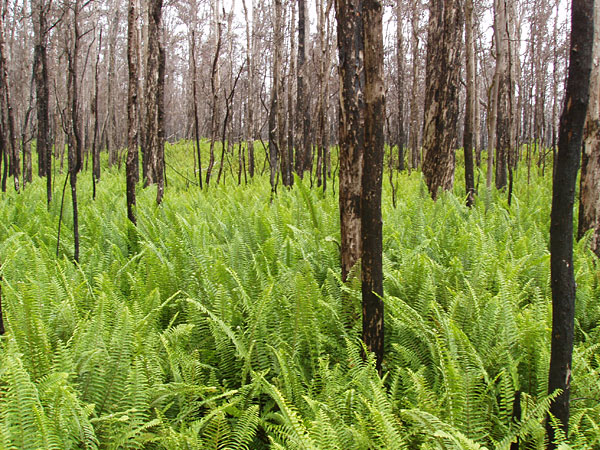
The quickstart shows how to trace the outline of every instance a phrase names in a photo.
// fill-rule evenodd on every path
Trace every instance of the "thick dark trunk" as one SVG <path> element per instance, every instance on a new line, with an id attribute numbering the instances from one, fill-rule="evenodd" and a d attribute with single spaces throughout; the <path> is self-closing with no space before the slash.
<path id="1" fill-rule="evenodd" d="M 339 198 L 341 238 L 341 268 L 342 280 L 346 281 L 350 271 L 360 257 L 361 239 L 361 193 L 363 162 L 363 152 L 365 143 L 363 90 L 364 86 L 363 58 L 364 50 L 362 36 L 362 0 L 338 0 L 335 5 L 336 9 L 340 80 L 341 84 L 339 130 L 340 149 Z"/>
<path id="2" fill-rule="evenodd" d="M 592 53 L 594 6 L 594 0 L 573 0 L 571 16 L 571 51 L 564 106 L 560 122 L 556 174 L 554 178 L 550 232 L 552 302 L 553 310 L 550 366 L 547 392 L 552 393 L 559 389 L 563 392 L 552 402 L 549 413 L 559 421 L 563 433 L 568 436 L 570 395 L 574 328 L 575 294 L 576 290 L 573 263 L 573 209 L 576 181 L 580 158 L 583 130 L 588 103 Z M 549 418 L 546 426 L 549 440 L 548 449 L 556 449 L 555 434 Z"/>
<path id="3" fill-rule="evenodd" d="M 461 62 L 460 51 L 462 40 L 463 15 L 461 4 L 458 0 L 430 3 L 429 30 L 427 48 L 425 110 L 423 133 L 423 145 L 425 156 L 423 163 L 423 173 L 432 198 L 436 200 L 439 189 L 448 190 L 453 188 L 455 164 L 455 150 L 457 145 L 458 135 L 456 126 L 447 126 L 458 122 L 459 92 L 459 78 Z"/>
<path id="4" fill-rule="evenodd" d="M 398 137 L 397 141 L 398 155 L 398 170 L 403 171 L 405 168 L 404 154 L 405 140 L 406 140 L 404 126 L 404 92 L 405 88 L 404 84 L 404 57 L 404 45 L 402 25 L 402 2 L 398 0 L 396 8 L 396 22 L 397 20 L 396 41 L 397 74 L 398 116 Z"/>
<path id="5" fill-rule="evenodd" d="M 590 245 L 591 249 L 600 257 L 600 8 L 595 8 L 595 24 L 593 65 L 590 86 L 589 104 L 584 132 L 584 139 L 580 183 L 580 199 L 578 229 L 578 236 L 580 240 L 588 230 L 593 230 Z"/>
<path id="6" fill-rule="evenodd" d="M 192 71 L 193 108 L 194 120 L 194 132 L 197 156 L 199 176 L 198 174 L 200 190 L 203 186 L 202 165 L 199 129 L 199 123 L 197 99 L 197 69 L 195 53 L 195 30 L 192 30 L 191 37 L 191 46 L 190 53 L 191 51 Z"/>
<path id="7" fill-rule="evenodd" d="M 363 324 L 362 337 L 367 350 L 375 354 L 377 369 L 381 375 L 384 350 L 384 320 L 382 254 L 382 230 L 381 201 L 384 143 L 384 124 L 381 118 L 385 116 L 385 95 L 383 69 L 384 65 L 383 48 L 382 13 L 383 6 L 380 0 L 364 0 L 363 6 L 364 20 L 363 26 L 365 81 L 365 140 L 364 163 L 362 178 L 361 211 L 361 264 Z"/>

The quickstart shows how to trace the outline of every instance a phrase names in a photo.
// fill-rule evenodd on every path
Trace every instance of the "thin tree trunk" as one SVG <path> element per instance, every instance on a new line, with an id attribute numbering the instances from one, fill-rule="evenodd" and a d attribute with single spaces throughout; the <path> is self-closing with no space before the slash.
<path id="1" fill-rule="evenodd" d="M 403 20 L 402 17 L 402 1 L 398 0 L 396 7 L 396 45 L 397 77 L 397 92 L 398 102 L 397 106 L 398 110 L 398 136 L 397 140 L 398 162 L 398 170 L 403 171 L 405 168 L 405 160 L 404 151 L 406 136 L 405 138 L 404 121 L 404 92 L 405 88 L 404 77 L 404 57 L 404 37 L 402 27 Z"/>
<path id="2" fill-rule="evenodd" d="M 128 22 L 127 45 L 128 77 L 127 125 L 128 127 L 128 148 L 126 164 L 126 181 L 127 215 L 129 220 L 135 225 L 137 224 L 135 212 L 136 202 L 136 186 L 135 167 L 138 163 L 138 126 L 137 119 L 138 71 L 137 63 L 138 45 L 137 38 L 138 34 L 136 25 L 137 21 L 136 0 L 128 0 Z"/>
<path id="3" fill-rule="evenodd" d="M 466 52 L 465 57 L 466 61 L 466 89 L 465 112 L 465 121 L 463 142 L 464 152 L 465 178 L 466 194 L 467 198 L 466 202 L 468 206 L 473 206 L 475 193 L 474 176 L 473 151 L 474 141 L 473 125 L 475 116 L 475 103 L 476 99 L 475 90 L 475 62 L 473 32 L 473 0 L 465 0 L 465 42 Z"/>
<path id="4" fill-rule="evenodd" d="M 218 134 L 220 118 L 219 115 L 219 98 L 220 82 L 219 59 L 221 46 L 222 42 L 221 37 L 221 24 L 219 14 L 219 1 L 217 1 L 213 8 L 214 21 L 213 26 L 213 30 L 215 42 L 215 53 L 212 64 L 211 79 L 212 101 L 211 110 L 212 108 L 211 123 L 211 137 L 209 153 L 209 161 L 206 176 L 206 187 L 208 188 L 215 161 L 214 146 Z M 223 141 L 222 146 L 226 145 Z"/>
<path id="5" fill-rule="evenodd" d="M 310 165 L 311 158 L 310 137 L 310 120 L 309 105 L 307 99 L 308 93 L 306 83 L 307 76 L 306 51 L 306 4 L 305 0 L 298 0 L 298 45 L 297 76 L 296 131 L 297 136 L 295 140 L 298 143 L 296 149 L 295 172 L 302 178 L 304 173 Z"/>
<path id="6" fill-rule="evenodd" d="M 592 48 L 594 28 L 594 0 L 573 0 L 571 16 L 571 51 L 564 106 L 560 124 L 557 165 L 553 188 L 550 234 L 552 307 L 552 325 L 551 352 L 548 385 L 548 392 L 553 393 L 560 388 L 561 393 L 551 404 L 549 414 L 557 419 L 564 434 L 568 436 L 570 411 L 569 413 L 574 329 L 575 297 L 576 290 L 573 263 L 573 208 L 582 137 L 588 103 L 592 57 Z M 548 417 L 546 425 L 549 440 L 548 449 L 557 449 L 554 430 Z"/>
<path id="7" fill-rule="evenodd" d="M 196 40 L 195 34 L 195 30 L 192 30 L 191 37 L 191 49 L 192 75 L 193 103 L 194 125 L 194 131 L 198 165 L 199 176 L 198 174 L 200 190 L 203 188 L 202 163 L 200 141 L 198 109 L 197 98 L 197 67 L 195 54 L 196 50 L 195 44 Z"/>

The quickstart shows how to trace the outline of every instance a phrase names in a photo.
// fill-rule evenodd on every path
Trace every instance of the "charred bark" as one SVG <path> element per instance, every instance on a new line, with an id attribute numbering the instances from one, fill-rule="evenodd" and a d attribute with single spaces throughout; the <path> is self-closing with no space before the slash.
<path id="1" fill-rule="evenodd" d="M 561 393 L 551 404 L 549 413 L 557 419 L 564 434 L 568 436 L 570 395 L 574 330 L 575 296 L 576 290 L 573 265 L 573 209 L 576 181 L 579 164 L 584 124 L 588 106 L 594 25 L 594 0 L 573 0 L 571 14 L 571 35 L 570 58 L 563 112 L 560 123 L 556 174 L 554 178 L 550 233 L 552 306 L 553 310 L 550 365 L 548 383 L 548 392 L 552 393 L 559 389 Z M 549 441 L 548 448 L 553 449 L 557 447 L 554 442 L 555 434 L 549 418 L 546 425 Z"/>
<path id="2" fill-rule="evenodd" d="M 455 157 L 458 135 L 455 125 L 458 121 L 460 60 L 460 54 L 463 19 L 461 4 L 458 0 L 447 0 L 430 3 L 429 29 L 427 49 L 425 107 L 423 133 L 423 146 L 425 154 L 423 165 L 423 173 L 432 198 L 436 200 L 439 189 L 448 190 L 452 188 L 454 180 Z"/>
<path id="3" fill-rule="evenodd" d="M 363 24 L 365 83 L 365 145 L 361 200 L 361 260 L 362 298 L 363 325 L 362 338 L 368 351 L 375 354 L 377 370 L 381 376 L 384 350 L 384 308 L 383 304 L 382 235 L 381 201 L 384 143 L 384 124 L 381 118 L 385 116 L 385 93 L 383 71 L 384 62 L 383 53 L 382 3 L 378 0 L 364 0 L 363 6 L 364 20 Z"/>

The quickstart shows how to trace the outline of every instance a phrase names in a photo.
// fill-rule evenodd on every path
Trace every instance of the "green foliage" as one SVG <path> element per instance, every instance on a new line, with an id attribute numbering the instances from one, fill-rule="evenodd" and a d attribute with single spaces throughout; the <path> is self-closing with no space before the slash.
<path id="1" fill-rule="evenodd" d="M 473 210 L 463 206 L 461 186 L 432 203 L 418 173 L 398 175 L 397 207 L 393 209 L 387 184 L 383 195 L 386 351 L 383 380 L 377 374 L 372 359 L 363 360 L 360 339 L 360 286 L 354 270 L 346 286 L 340 282 L 338 197 L 309 187 L 308 177 L 291 190 L 281 189 L 271 202 L 268 180 L 259 176 L 248 185 L 237 186 L 229 175 L 224 185 L 201 192 L 188 180 L 194 180 L 189 144 L 168 147 L 168 161 L 179 173 L 167 168 L 168 182 L 164 204 L 155 206 L 153 188 L 138 191 L 138 229 L 132 229 L 126 220 L 122 172 L 104 170 L 94 203 L 87 171 L 80 178 L 81 263 L 72 264 L 71 212 L 66 207 L 59 257 L 55 256 L 59 201 L 46 210 L 43 180 L 36 180 L 20 194 L 8 193 L 0 198 L 0 251 L 3 303 L 7 333 L 0 341 L 0 448 L 21 449 L 506 449 L 518 438 L 525 449 L 544 449 L 544 420 L 551 398 L 546 395 L 551 320 L 548 239 L 550 180 L 534 176 L 530 186 L 518 172 L 514 199 L 510 209 L 503 193 L 482 191 Z M 562 448 L 583 449 L 600 448 L 600 282 L 597 258 L 587 249 L 585 238 L 576 248 L 577 306 L 570 438 L 561 437 Z M 513 417 L 514 398 L 520 398 L 521 416 Z"/>

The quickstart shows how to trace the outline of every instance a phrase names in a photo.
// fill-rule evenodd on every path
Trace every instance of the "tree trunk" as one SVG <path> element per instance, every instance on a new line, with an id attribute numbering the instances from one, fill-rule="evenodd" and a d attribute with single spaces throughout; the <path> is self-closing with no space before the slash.
<path id="1" fill-rule="evenodd" d="M 496 178 L 495 183 L 497 189 L 503 189 L 507 184 L 507 169 L 508 155 L 511 149 L 512 117 L 512 84 L 510 66 L 510 54 L 508 20 L 508 9 L 506 3 L 509 0 L 495 0 L 495 16 L 494 31 L 496 38 L 496 60 L 498 76 L 498 99 L 497 122 Z"/>
<path id="2" fill-rule="evenodd" d="M 120 9 L 121 4 L 120 0 L 114 0 L 111 5 L 113 14 L 110 23 L 108 49 L 107 95 L 107 125 L 106 129 L 107 137 L 108 165 L 110 167 L 118 162 L 118 151 L 116 141 L 116 115 L 115 111 L 116 107 L 115 103 L 116 91 L 115 93 L 116 83 L 116 55 L 117 37 L 119 25 Z"/>
<path id="3" fill-rule="evenodd" d="M 419 32 L 420 0 L 413 0 L 412 19 L 411 17 L 412 37 L 411 43 L 412 53 L 412 82 L 410 106 L 410 119 L 411 123 L 410 134 L 411 156 L 411 169 L 417 169 L 420 164 L 419 131 L 418 91 L 419 69 Z"/>
<path id="4" fill-rule="evenodd" d="M 551 353 L 548 386 L 548 392 L 552 393 L 559 389 L 563 392 L 551 403 L 549 413 L 557 419 L 564 434 L 568 437 L 571 375 L 574 329 L 575 297 L 576 290 L 573 265 L 573 209 L 576 181 L 579 164 L 583 130 L 588 102 L 592 61 L 592 48 L 594 28 L 594 0 L 573 0 L 571 16 L 571 49 L 565 99 L 560 124 L 556 174 L 554 178 L 550 233 L 552 306 L 553 311 L 552 324 Z M 546 425 L 549 441 L 548 448 L 553 449 L 557 447 L 554 442 L 555 434 L 549 418 Z"/>
<path id="5" fill-rule="evenodd" d="M 448 190 L 452 188 L 454 179 L 455 156 L 458 134 L 455 126 L 448 126 L 458 122 L 460 58 L 461 41 L 463 22 L 463 14 L 459 0 L 447 0 L 430 3 L 429 30 L 427 52 L 425 110 L 423 132 L 423 146 L 425 154 L 423 165 L 423 173 L 432 198 L 436 200 L 439 189 Z"/>
<path id="6" fill-rule="evenodd" d="M 310 132 L 310 122 L 309 103 L 307 100 L 308 93 L 306 83 L 307 68 L 306 59 L 306 4 L 305 0 L 298 0 L 298 42 L 297 75 L 296 132 L 297 136 L 295 140 L 297 143 L 296 149 L 295 172 L 302 178 L 305 171 L 309 168 L 311 159 Z"/>
<path id="7" fill-rule="evenodd" d="M 92 142 L 92 172 L 93 194 L 94 201 L 96 197 L 96 185 L 100 178 L 100 153 L 98 145 L 99 117 L 98 103 L 99 85 L 98 67 L 100 58 L 102 35 L 102 31 L 100 31 L 98 49 L 96 61 L 94 69 L 94 93 L 91 108 L 94 119 L 94 126 Z"/>
<path id="8" fill-rule="evenodd" d="M 3 108 L 6 115 L 6 124 L 9 130 L 5 130 L 5 139 L 7 140 L 8 154 L 8 175 L 14 176 L 14 186 L 17 193 L 20 188 L 19 179 L 20 175 L 19 148 L 17 144 L 17 138 L 15 128 L 14 110 L 11 98 L 11 84 L 7 61 L 7 55 L 5 46 L 4 29 L 4 18 L 0 16 L 0 93 L 2 97 Z"/>
<path id="9" fill-rule="evenodd" d="M 248 169 L 250 177 L 253 178 L 255 169 L 254 146 L 254 141 L 255 137 L 254 132 L 254 57 L 252 53 L 253 46 L 252 45 L 253 41 L 250 22 L 248 18 L 248 9 L 246 4 L 246 0 L 242 0 L 246 27 L 246 64 L 247 74 L 246 97 L 246 115 L 245 128 L 248 157 Z M 253 23 L 255 19 L 253 16 Z"/>
<path id="10" fill-rule="evenodd" d="M 165 57 L 160 38 L 163 0 L 150 0 L 148 7 L 148 34 L 145 95 L 146 99 L 146 119 L 144 153 L 146 168 L 146 175 L 145 186 L 152 184 L 157 184 L 157 204 L 161 203 L 164 190 L 164 96 L 164 71 Z"/>
<path id="11" fill-rule="evenodd" d="M 466 89 L 465 112 L 465 120 L 463 141 L 465 170 L 466 202 L 468 206 L 472 206 L 474 202 L 475 189 L 474 180 L 473 148 L 474 144 L 474 138 L 473 127 L 475 116 L 475 103 L 476 99 L 475 90 L 475 62 L 473 32 L 473 0 L 465 0 L 465 41 L 466 53 L 465 57 L 466 61 Z"/>
<path id="12" fill-rule="evenodd" d="M 282 152 L 281 141 L 281 135 L 283 131 L 281 128 L 281 123 L 280 102 L 284 99 L 280 99 L 281 67 L 282 52 L 281 49 L 283 39 L 282 32 L 282 7 L 281 0 L 274 0 L 273 23 L 273 38 L 274 42 L 272 68 L 272 79 L 271 96 L 269 116 L 269 155 L 271 166 L 270 180 L 272 192 L 276 192 L 277 184 L 277 178 L 278 162 L 281 161 L 281 168 L 283 181 L 284 185 L 288 185 L 287 182 L 285 166 L 286 161 Z"/>
<path id="13" fill-rule="evenodd" d="M 212 64 L 211 79 L 212 100 L 211 131 L 211 137 L 209 153 L 209 161 L 206 176 L 206 187 L 208 188 L 215 161 L 214 149 L 214 145 L 218 135 L 219 131 L 220 118 L 219 113 L 219 98 L 220 82 L 219 59 L 222 41 L 221 36 L 221 27 L 219 7 L 219 1 L 217 0 L 213 7 L 213 14 L 214 18 L 213 27 L 213 31 L 215 43 L 215 52 Z M 223 141 L 222 146 L 226 145 Z"/>
<path id="14" fill-rule="evenodd" d="M 600 257 L 600 8 L 596 7 L 594 11 L 594 27 L 593 62 L 590 85 L 590 96 L 585 128 L 580 181 L 580 200 L 578 230 L 578 236 L 580 240 L 588 230 L 593 230 L 590 245 L 592 250 Z"/>
<path id="15" fill-rule="evenodd" d="M 336 8 L 340 79 L 340 101 L 339 134 L 340 148 L 339 197 L 341 240 L 341 266 L 342 280 L 346 281 L 350 271 L 361 255 L 361 192 L 363 165 L 364 135 L 364 112 L 363 95 L 364 83 L 363 60 L 364 48 L 362 38 L 362 0 L 337 0 L 335 4 Z"/>
<path id="16" fill-rule="evenodd" d="M 397 92 L 398 102 L 397 106 L 398 110 L 398 136 L 397 140 L 398 162 L 398 170 L 403 171 L 405 168 L 405 161 L 404 150 L 405 144 L 404 115 L 404 92 L 405 88 L 404 84 L 404 57 L 404 39 L 402 25 L 403 21 L 402 16 L 402 1 L 398 0 L 396 8 L 396 23 L 397 27 L 396 32 L 396 37 L 397 85 Z"/>
<path id="17" fill-rule="evenodd" d="M 384 143 L 384 124 L 381 118 L 385 116 L 385 94 L 383 70 L 384 64 L 383 48 L 382 3 L 377 0 L 364 0 L 363 8 L 364 20 L 363 24 L 365 83 L 365 142 L 364 165 L 362 177 L 361 212 L 361 262 L 363 328 L 362 337 L 368 351 L 375 354 L 377 370 L 381 376 L 384 348 L 384 320 L 382 254 L 382 230 L 381 201 Z"/>
<path id="18" fill-rule="evenodd" d="M 74 258 L 75 262 L 79 263 L 79 235 L 77 191 L 77 176 L 82 166 L 83 152 L 80 128 L 79 111 L 78 86 L 78 60 L 81 36 L 79 32 L 79 16 L 81 5 L 80 0 L 76 0 L 73 9 L 73 23 L 72 42 L 68 43 L 67 55 L 68 63 L 67 84 L 68 106 L 70 110 L 69 124 L 70 126 L 68 140 L 68 164 L 73 213 Z"/>
<path id="19" fill-rule="evenodd" d="M 135 169 L 138 164 L 138 126 L 137 119 L 138 69 L 137 65 L 138 43 L 136 0 L 128 0 L 128 22 L 127 45 L 128 79 L 127 121 L 128 133 L 128 148 L 126 164 L 126 181 L 127 215 L 129 220 L 135 225 L 137 224 L 135 212 L 136 202 L 136 184 Z"/>

